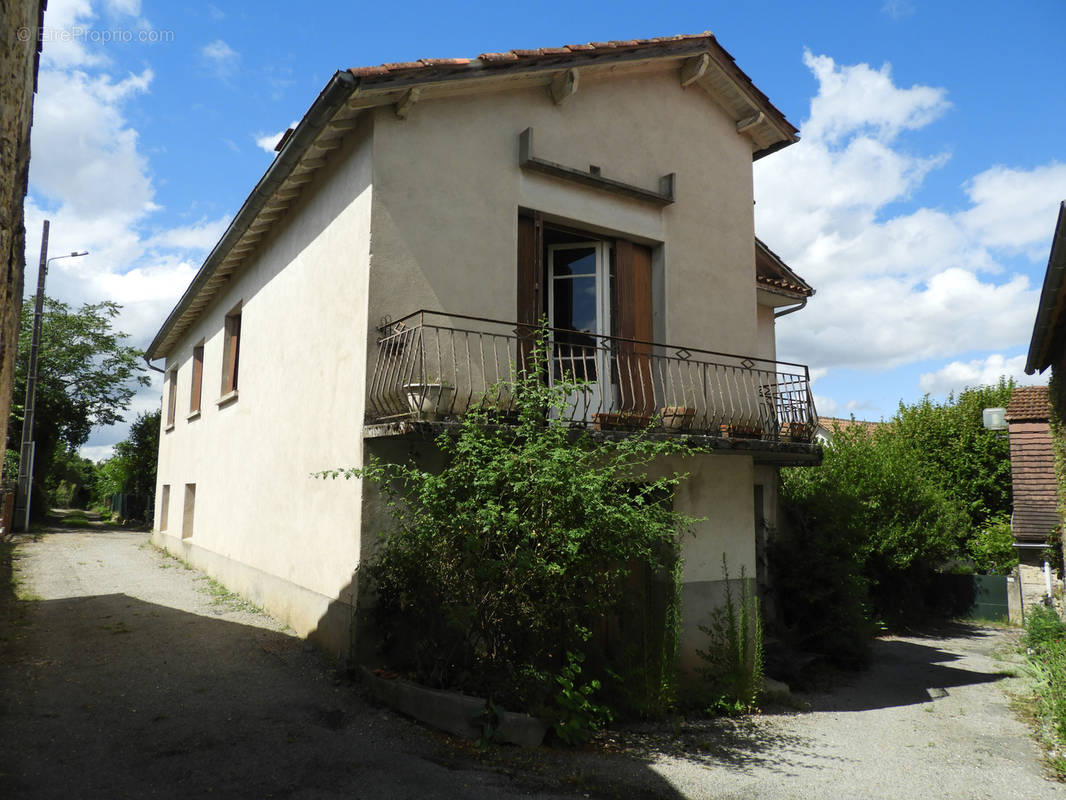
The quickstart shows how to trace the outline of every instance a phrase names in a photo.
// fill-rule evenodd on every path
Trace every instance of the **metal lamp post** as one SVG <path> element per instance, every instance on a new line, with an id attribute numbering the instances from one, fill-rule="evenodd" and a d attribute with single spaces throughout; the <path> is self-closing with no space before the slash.
<path id="1" fill-rule="evenodd" d="M 18 488 L 15 519 L 22 513 L 22 530 L 28 530 L 29 526 L 35 447 L 33 435 L 36 389 L 38 374 L 38 360 L 40 348 L 45 282 L 48 266 L 52 260 L 88 255 L 87 251 L 70 253 L 65 255 L 47 258 L 47 250 L 50 222 L 45 220 L 43 226 L 42 241 L 30 354 L 27 377 L 26 397 L 22 433 L 21 455 L 19 465 Z"/>

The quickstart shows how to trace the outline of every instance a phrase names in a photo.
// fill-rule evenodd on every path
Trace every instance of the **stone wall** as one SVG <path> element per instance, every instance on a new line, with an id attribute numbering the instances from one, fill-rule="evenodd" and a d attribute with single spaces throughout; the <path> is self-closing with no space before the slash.
<path id="1" fill-rule="evenodd" d="M 27 190 L 31 124 L 39 54 L 38 35 L 46 0 L 0 0 L 0 105 L 0 442 L 6 441 L 11 400 L 23 288 L 25 237 L 23 204 Z M 4 480 L 13 480 L 15 476 L 3 475 Z"/>

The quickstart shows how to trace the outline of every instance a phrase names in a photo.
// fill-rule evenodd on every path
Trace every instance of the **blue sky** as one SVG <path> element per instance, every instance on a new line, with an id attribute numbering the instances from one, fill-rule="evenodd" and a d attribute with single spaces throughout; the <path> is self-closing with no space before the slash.
<path id="1" fill-rule="evenodd" d="M 148 0 L 50 0 L 33 137 L 27 224 L 27 263 L 36 265 L 42 218 L 52 219 L 51 253 L 88 248 L 90 256 L 53 263 L 48 292 L 73 303 L 111 298 L 125 305 L 122 324 L 138 346 L 146 345 L 273 156 L 269 143 L 304 112 L 336 69 L 385 62 L 711 30 L 762 90 L 801 130 L 802 142 L 757 163 L 755 170 L 757 233 L 819 290 L 806 310 L 780 320 L 779 356 L 811 364 L 821 413 L 873 419 L 890 416 L 898 404 L 1021 373 L 1059 201 L 1066 198 L 1066 114 L 1061 77 L 1066 71 L 1066 3 L 1054 0 L 1009 4 L 997 2 L 678 2 L 655 8 L 646 3 L 313 4 L 220 2 L 184 8 Z M 99 459 L 127 432 L 123 425 L 94 432 L 84 454 Z M 138 396 L 130 414 L 158 406 L 159 384 Z"/>

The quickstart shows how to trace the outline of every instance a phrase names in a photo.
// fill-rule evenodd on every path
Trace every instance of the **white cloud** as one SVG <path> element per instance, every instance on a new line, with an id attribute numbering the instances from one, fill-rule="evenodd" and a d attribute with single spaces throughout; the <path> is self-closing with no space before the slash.
<path id="1" fill-rule="evenodd" d="M 893 84 L 889 67 L 841 66 L 828 57 L 806 54 L 804 59 L 819 81 L 819 92 L 811 104 L 810 118 L 801 127 L 802 142 L 756 164 L 756 228 L 760 236 L 819 291 L 803 313 L 780 326 L 778 350 L 782 358 L 805 361 L 815 368 L 857 367 L 880 371 L 931 358 L 958 359 L 963 353 L 1012 349 L 1028 342 L 1039 289 L 1006 258 L 1020 253 L 1045 260 L 1058 202 L 1066 193 L 1066 166 L 1055 162 L 1027 170 L 995 166 L 973 177 L 960 190 L 970 204 L 960 211 L 924 208 L 888 216 L 885 209 L 914 195 L 928 174 L 946 162 L 947 155 L 914 153 L 895 143 L 901 132 L 926 126 L 951 107 L 943 90 L 926 87 L 899 88 Z"/>
<path id="2" fill-rule="evenodd" d="M 203 46 L 201 50 L 201 55 L 207 63 L 215 75 L 221 79 L 226 80 L 232 77 L 236 72 L 240 62 L 240 54 L 234 50 L 222 39 L 218 39 Z"/>
<path id="3" fill-rule="evenodd" d="M 127 119 L 126 108 L 152 90 L 153 70 L 145 65 L 139 73 L 118 75 L 105 58 L 74 40 L 72 45 L 46 39 L 35 109 L 30 170 L 30 192 L 26 204 L 27 254 L 27 292 L 34 291 L 43 219 L 51 220 L 49 253 L 89 250 L 86 257 L 53 261 L 48 274 L 47 293 L 74 306 L 109 299 L 124 306 L 114 327 L 128 333 L 131 346 L 145 347 L 193 277 L 207 251 L 219 240 L 230 218 L 201 219 L 167 229 L 151 223 L 159 211 L 151 167 L 136 130 Z M 161 388 L 158 374 L 152 372 L 153 386 L 139 389 L 123 423 L 93 433 L 82 452 L 94 458 L 107 457 L 113 444 L 126 437 L 129 423 L 141 411 L 158 408 Z M 91 26 L 98 18 L 89 0 L 51 0 L 46 26 Z M 140 0 L 106 0 L 100 7 L 113 25 L 120 16 L 139 17 Z M 234 60 L 221 48 L 214 50 L 224 60 Z"/>
<path id="4" fill-rule="evenodd" d="M 1001 378 L 1013 379 L 1017 385 L 1038 385 L 1046 383 L 1046 377 L 1025 375 L 1024 370 L 1026 355 L 1020 355 L 1008 358 L 996 353 L 983 358 L 969 361 L 954 361 L 933 372 L 921 374 L 919 384 L 923 392 L 935 395 L 946 395 L 950 392 L 958 393 L 966 388 L 994 384 Z"/>
<path id="5" fill-rule="evenodd" d="M 141 12 L 141 0 L 106 0 L 105 5 L 112 14 L 138 17 Z"/>
<path id="6" fill-rule="evenodd" d="M 116 81 L 106 74 L 91 76 L 82 71 L 43 70 L 39 78 L 39 95 L 35 105 L 32 145 L 31 178 L 34 194 L 58 201 L 82 218 L 117 217 L 128 224 L 155 208 L 147 161 L 138 149 L 138 133 L 127 125 L 121 108 L 130 99 L 149 90 L 154 73 L 147 67 L 142 73 Z"/>
<path id="7" fill-rule="evenodd" d="M 253 135 L 257 146 L 269 153 L 273 153 L 276 146 L 288 128 L 294 128 L 298 125 L 298 121 L 294 120 L 284 129 L 275 133 L 258 133 Z"/>
<path id="8" fill-rule="evenodd" d="M 986 247 L 1002 249 L 1009 252 L 1025 252 L 1032 260 L 1046 259 L 1050 246 L 1053 223 L 1049 225 L 1045 212 L 1048 197 L 1066 197 L 1066 164 L 1052 163 L 1033 170 L 1012 169 L 1002 166 L 996 166 L 976 176 L 967 183 L 965 192 L 974 206 L 959 216 L 968 233 Z"/>
<path id="9" fill-rule="evenodd" d="M 912 15 L 915 11 L 914 5 L 908 0 L 886 0 L 882 6 L 882 12 L 894 19 L 900 19 Z"/>
<path id="10" fill-rule="evenodd" d="M 201 220 L 192 225 L 167 229 L 152 238 L 149 242 L 153 247 L 171 248 L 201 252 L 209 251 L 218 242 L 228 226 L 231 219 L 228 215 L 216 220 Z"/>
<path id="11" fill-rule="evenodd" d="M 890 64 L 885 64 L 877 71 L 868 65 L 838 66 L 831 57 L 804 52 L 804 62 L 819 82 L 819 94 L 811 103 L 811 116 L 804 128 L 804 135 L 832 143 L 860 131 L 870 131 L 881 141 L 894 139 L 901 131 L 922 128 L 940 116 L 950 107 L 944 89 L 918 86 L 903 90 L 892 83 Z"/>

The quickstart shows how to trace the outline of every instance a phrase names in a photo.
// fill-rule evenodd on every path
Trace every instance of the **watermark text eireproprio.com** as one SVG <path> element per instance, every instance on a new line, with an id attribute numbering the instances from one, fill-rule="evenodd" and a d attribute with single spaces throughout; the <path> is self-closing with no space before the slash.
<path id="1" fill-rule="evenodd" d="M 69 28 L 44 27 L 38 30 L 38 42 L 84 42 L 105 44 L 110 43 L 167 43 L 175 41 L 175 34 L 173 30 L 138 29 L 121 28 L 101 29 L 74 26 Z M 30 41 L 33 37 L 33 29 L 25 26 L 17 29 L 16 34 L 18 40 L 22 42 Z"/>

